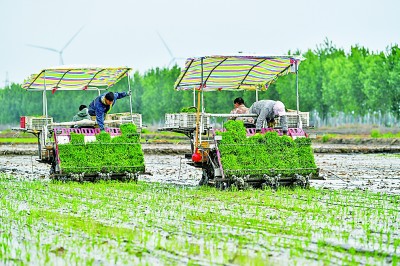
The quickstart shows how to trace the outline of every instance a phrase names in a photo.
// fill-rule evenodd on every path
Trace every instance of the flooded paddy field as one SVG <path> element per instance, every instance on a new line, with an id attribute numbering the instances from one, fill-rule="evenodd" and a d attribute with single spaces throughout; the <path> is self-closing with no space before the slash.
<path id="1" fill-rule="evenodd" d="M 329 189 L 357 189 L 374 191 L 400 195 L 400 153 L 370 153 L 366 154 L 356 153 L 351 154 L 345 153 L 315 153 L 316 164 L 320 169 L 320 177 L 325 180 L 311 180 L 311 187 Z M 139 180 L 145 181 L 167 183 L 179 185 L 196 186 L 200 180 L 201 176 L 201 169 L 197 169 L 186 164 L 187 161 L 182 154 L 166 154 L 153 153 L 144 155 L 147 175 L 140 175 Z M 47 179 L 49 172 L 49 165 L 36 162 L 37 156 L 31 155 L 7 155 L 5 156 L 0 156 L 0 172 L 30 179 Z"/>
<path id="2" fill-rule="evenodd" d="M 107 182 L 93 183 L 61 183 L 48 181 L 49 166 L 35 162 L 35 156 L 0 156 L 0 264 L 13 265 L 28 264 L 75 265 L 163 265 L 167 264 L 214 265 L 385 265 L 400 265 L 400 155 L 380 153 L 362 154 L 316 153 L 315 158 L 324 180 L 312 180 L 310 189 L 247 190 L 243 191 L 221 191 L 214 188 L 197 186 L 201 176 L 201 170 L 188 166 L 181 154 L 144 154 L 148 175 L 140 175 L 138 183 Z"/>

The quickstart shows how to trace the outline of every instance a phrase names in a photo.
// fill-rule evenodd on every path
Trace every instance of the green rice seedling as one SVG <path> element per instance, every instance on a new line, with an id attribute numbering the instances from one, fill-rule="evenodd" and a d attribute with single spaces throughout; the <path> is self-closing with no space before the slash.
<path id="1" fill-rule="evenodd" d="M 395 240 L 389 241 L 388 232 L 392 236 L 398 227 L 393 226 L 400 215 L 394 211 L 399 198 L 360 191 L 347 192 L 341 191 L 279 189 L 275 191 L 219 191 L 213 188 L 184 188 L 167 185 L 141 182 L 137 184 L 112 182 L 102 182 L 95 184 L 77 184 L 49 183 L 44 186 L 42 182 L 11 182 L 0 179 L 0 185 L 5 188 L 3 196 L 7 198 L 7 215 L 2 204 L 0 230 L 9 230 L 3 221 L 19 220 L 14 223 L 21 232 L 36 232 L 35 224 L 45 224 L 40 234 L 33 234 L 32 249 L 41 251 L 43 243 L 54 243 L 50 246 L 64 246 L 68 252 L 62 259 L 68 263 L 87 264 L 93 256 L 107 264 L 114 264 L 114 256 L 119 256 L 118 263 L 133 262 L 140 264 L 149 264 L 155 261 L 161 264 L 188 263 L 236 264 L 246 260 L 246 264 L 256 264 L 263 260 L 280 264 L 284 263 L 295 264 L 313 263 L 317 257 L 323 263 L 346 264 L 342 258 L 349 252 L 343 247 L 350 240 L 357 248 L 368 251 L 371 246 L 379 249 L 379 253 L 356 252 L 348 258 L 348 262 L 378 264 L 386 257 L 398 253 L 398 244 Z M 365 235 L 351 235 L 353 224 L 356 231 L 363 232 L 364 216 L 367 211 L 370 215 L 368 229 L 371 237 L 366 239 Z M 385 216 L 392 208 L 393 218 L 374 217 L 378 212 L 371 210 L 371 201 L 376 208 L 381 208 Z M 19 202 L 24 202 L 29 213 L 18 211 Z M 45 254 L 40 251 L 41 257 L 30 260 L 45 263 Z M 57 228 L 57 237 L 48 238 L 48 232 Z M 23 229 L 28 218 L 33 230 Z M 54 264 L 55 254 L 50 252 L 50 264 Z M 280 250 L 284 250 L 284 257 L 276 256 Z M 0 236 L 0 244 L 5 241 Z M 30 250 L 28 245 L 23 251 Z M 138 249 L 132 250 L 132 245 Z"/>
<path id="2" fill-rule="evenodd" d="M 111 171 L 115 173 L 144 171 L 144 159 L 141 147 L 136 129 L 134 125 L 128 124 L 123 124 L 121 129 L 122 135 L 111 139 L 110 135 L 104 132 L 96 135 L 96 142 L 84 144 L 84 134 L 71 134 L 71 143 L 58 145 L 60 159 L 60 163 L 63 173 L 79 173 L 83 172 L 90 173 L 104 172 L 104 170 Z M 86 154 L 91 154 L 90 158 Z M 118 161 L 118 165 L 114 164 Z"/>

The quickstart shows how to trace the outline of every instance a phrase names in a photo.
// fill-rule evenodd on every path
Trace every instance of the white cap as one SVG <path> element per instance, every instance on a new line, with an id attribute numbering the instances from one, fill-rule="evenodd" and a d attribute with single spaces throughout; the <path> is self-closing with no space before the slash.
<path id="1" fill-rule="evenodd" d="M 276 115 L 281 116 L 286 115 L 285 108 L 284 104 L 280 101 L 276 101 L 276 102 L 273 108 L 275 116 Z"/>

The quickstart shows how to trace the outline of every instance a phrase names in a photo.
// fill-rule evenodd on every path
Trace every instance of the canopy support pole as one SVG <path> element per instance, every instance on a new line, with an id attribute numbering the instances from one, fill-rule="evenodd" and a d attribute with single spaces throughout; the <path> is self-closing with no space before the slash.
<path id="1" fill-rule="evenodd" d="M 196 104 L 196 100 L 195 87 L 193 87 L 193 105 L 195 108 Z"/>
<path id="2" fill-rule="evenodd" d="M 295 64 L 296 82 L 296 98 L 297 112 L 297 116 L 298 122 L 297 120 L 297 125 L 301 130 L 302 128 L 302 121 L 300 116 L 299 105 L 299 96 L 298 79 L 298 62 L 299 61 L 295 60 Z"/>
<path id="3" fill-rule="evenodd" d="M 44 71 L 44 81 L 43 85 L 44 83 L 43 98 L 43 115 L 46 119 L 46 127 L 47 125 L 47 120 L 48 116 L 47 103 L 46 86 L 46 71 Z"/>
<path id="4" fill-rule="evenodd" d="M 204 79 L 204 71 L 203 66 L 204 62 L 203 61 L 203 57 L 201 60 L 201 85 L 202 83 L 201 88 L 201 112 L 204 113 L 204 86 L 205 88 Z"/>
<path id="5" fill-rule="evenodd" d="M 297 111 L 297 115 L 299 115 L 299 98 L 298 83 L 298 64 L 296 59 L 295 63 L 296 79 L 296 97 Z"/>
<path id="6" fill-rule="evenodd" d="M 194 105 L 196 108 L 197 113 L 196 118 L 196 122 L 195 137 L 194 141 L 195 145 L 195 148 L 196 154 L 198 149 L 199 143 L 201 144 L 201 136 L 200 132 L 199 134 L 201 125 L 200 116 L 200 111 L 203 113 L 203 87 L 204 86 L 203 83 L 204 78 L 203 75 L 203 58 L 201 58 L 201 81 L 200 85 L 198 89 L 197 101 L 197 105 Z M 193 92 L 195 98 L 195 89 Z"/>
<path id="7" fill-rule="evenodd" d="M 128 88 L 130 103 L 130 112 L 132 123 L 133 121 L 133 113 L 132 109 L 133 111 L 132 104 L 132 96 L 130 84 L 130 79 L 128 74 L 127 73 Z"/>
<path id="8" fill-rule="evenodd" d="M 46 90 L 44 89 L 42 93 L 42 112 L 43 116 L 46 116 L 45 105 L 45 98 Z"/>

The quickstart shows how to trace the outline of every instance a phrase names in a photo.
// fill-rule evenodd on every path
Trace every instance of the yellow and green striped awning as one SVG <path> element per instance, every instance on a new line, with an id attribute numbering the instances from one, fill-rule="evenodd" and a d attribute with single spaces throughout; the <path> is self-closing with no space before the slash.
<path id="1" fill-rule="evenodd" d="M 232 56 L 209 56 L 193 58 L 188 58 L 186 62 L 185 66 L 175 84 L 175 90 L 186 90 L 201 89 L 205 91 L 220 90 L 264 90 L 280 76 L 296 72 L 296 68 L 304 58 L 300 56 L 267 56 L 245 55 L 236 55 Z"/>
<path id="2" fill-rule="evenodd" d="M 44 69 L 37 74 L 33 74 L 26 80 L 22 86 L 22 88 L 28 91 L 59 90 L 89 90 L 98 89 L 103 90 L 111 87 L 122 79 L 131 69 L 127 67 L 113 67 L 91 66 L 60 66 L 58 67 L 48 68 Z"/>

